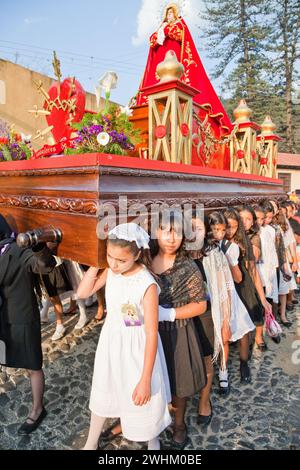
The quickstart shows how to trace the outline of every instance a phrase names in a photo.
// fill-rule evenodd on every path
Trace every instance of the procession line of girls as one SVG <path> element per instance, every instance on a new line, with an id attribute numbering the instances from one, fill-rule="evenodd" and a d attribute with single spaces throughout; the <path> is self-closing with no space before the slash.
<path id="1" fill-rule="evenodd" d="M 90 401 L 91 417 L 89 432 L 84 449 L 96 449 L 101 438 L 113 439 L 119 431 L 129 440 L 148 441 L 148 449 L 159 449 L 159 435 L 171 422 L 168 404 L 172 402 L 173 412 L 171 448 L 184 448 L 188 439 L 185 418 L 187 398 L 199 393 L 198 425 L 208 425 L 213 413 L 210 395 L 213 377 L 213 363 L 219 363 L 219 385 L 221 395 L 229 395 L 230 387 L 227 367 L 230 342 L 239 341 L 241 383 L 251 382 L 249 363 L 251 340 L 249 333 L 255 329 L 255 344 L 263 352 L 267 347 L 263 337 L 264 309 L 271 309 L 270 301 L 276 300 L 276 260 L 270 264 L 270 256 L 265 256 L 265 246 L 258 227 L 256 212 L 250 207 L 243 207 L 239 211 L 231 208 L 221 212 L 212 212 L 203 222 L 196 213 L 190 214 L 198 249 L 192 251 L 187 248 L 191 240 L 186 240 L 183 233 L 183 216 L 179 211 L 170 210 L 168 216 L 160 212 L 155 241 L 151 240 L 145 230 L 133 223 L 121 224 L 108 233 L 107 256 L 108 268 L 102 272 L 92 267 L 86 272 L 77 292 L 79 298 L 86 298 L 106 285 L 107 316 L 100 337 L 96 353 Z M 120 428 L 103 431 L 106 418 L 120 418 Z M 263 259 L 266 263 L 263 281 L 258 267 Z M 274 253 L 276 253 L 276 230 L 271 227 L 274 232 Z M 261 207 L 256 209 L 263 212 L 265 219 L 267 211 Z"/>

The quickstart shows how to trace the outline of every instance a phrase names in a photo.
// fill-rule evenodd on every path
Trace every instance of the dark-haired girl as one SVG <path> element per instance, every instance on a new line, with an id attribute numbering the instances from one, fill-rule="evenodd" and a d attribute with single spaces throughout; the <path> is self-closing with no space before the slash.
<path id="1" fill-rule="evenodd" d="M 239 340 L 241 359 L 244 359 L 243 350 L 248 348 L 248 333 L 255 328 L 244 305 L 238 295 L 235 288 L 234 281 L 238 282 L 242 277 L 241 271 L 236 263 L 229 265 L 227 260 L 220 248 L 226 233 L 227 226 L 227 222 L 224 216 L 221 212 L 212 212 L 205 220 L 206 224 L 206 235 L 203 250 L 203 265 L 206 275 L 211 304 L 214 327 L 214 336 L 215 340 L 214 349 L 214 360 L 218 357 L 219 352 L 222 352 L 219 376 L 220 393 L 224 395 L 229 394 L 229 387 L 227 366 L 229 350 L 229 342 Z"/>
<path id="2" fill-rule="evenodd" d="M 231 266 L 237 266 L 241 274 L 239 281 L 235 281 L 236 289 L 252 320 L 255 325 L 263 326 L 264 322 L 263 307 L 255 286 L 257 277 L 255 266 L 255 260 L 251 244 L 246 235 L 243 223 L 237 211 L 233 208 L 229 208 L 224 211 L 224 215 L 227 220 L 226 240 L 222 248 Z M 241 359 L 240 364 L 241 381 L 246 383 L 251 381 L 250 369 L 248 365 L 249 349 L 249 337 L 246 335 L 240 343 L 240 355 Z M 261 288 L 263 294 L 262 285 Z"/>
<path id="3" fill-rule="evenodd" d="M 99 268 L 91 268 L 86 272 L 77 292 L 80 298 L 86 298 L 96 292 L 106 284 L 107 317 L 100 336 L 95 359 L 94 372 L 90 401 L 91 417 L 89 433 L 84 449 L 91 450 L 96 448 L 106 417 L 120 417 L 123 435 L 129 440 L 138 441 L 148 441 L 148 449 L 155 450 L 159 449 L 158 435 L 170 424 L 171 420 L 168 409 L 170 398 L 168 376 L 163 353 L 158 334 L 158 300 L 159 288 L 156 281 L 147 268 L 150 264 L 149 235 L 135 223 L 120 224 L 109 233 L 107 245 L 107 260 L 109 267 L 98 275 Z"/>
<path id="4" fill-rule="evenodd" d="M 272 225 L 276 232 L 276 241 L 280 236 L 281 243 L 279 247 L 280 248 L 279 253 L 279 299 L 280 303 L 279 312 L 281 323 L 286 327 L 290 327 L 292 323 L 287 320 L 286 313 L 287 297 L 290 291 L 297 289 L 296 282 L 288 260 L 288 258 L 291 248 L 295 242 L 295 238 L 282 209 L 276 206 L 275 213 L 272 221 Z"/>
<path id="5" fill-rule="evenodd" d="M 262 254 L 260 234 L 260 227 L 257 222 L 257 217 L 254 209 L 250 206 L 243 206 L 239 211 L 240 216 L 242 220 L 246 233 L 251 243 L 256 265 L 253 271 L 253 278 L 254 284 L 259 295 L 261 301 L 264 307 L 271 308 L 271 305 L 269 305 L 265 297 L 263 286 L 263 282 L 261 279 L 259 272 L 258 267 L 262 262 Z M 256 328 L 255 341 L 258 349 L 263 352 L 268 348 L 264 340 L 263 335 L 263 325 L 256 324 Z"/>
<path id="6" fill-rule="evenodd" d="M 195 263 L 187 255 L 184 248 L 183 221 L 181 213 L 174 211 L 164 211 L 160 213 L 158 226 L 156 230 L 156 240 L 154 240 L 152 269 L 159 279 L 161 290 L 159 298 L 159 305 L 168 309 L 174 308 L 176 317 L 175 322 L 165 321 L 159 323 L 159 330 L 163 345 L 168 369 L 172 398 L 172 403 L 175 410 L 172 447 L 183 448 L 187 440 L 187 429 L 185 423 L 185 414 L 187 398 L 199 392 L 206 384 L 206 372 L 203 357 L 203 353 L 198 333 L 191 317 L 203 314 L 206 310 L 206 292 L 203 279 Z"/>

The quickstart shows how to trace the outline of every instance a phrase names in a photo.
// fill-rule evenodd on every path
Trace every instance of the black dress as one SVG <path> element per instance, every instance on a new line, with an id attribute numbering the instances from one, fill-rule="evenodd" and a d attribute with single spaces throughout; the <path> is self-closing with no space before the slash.
<path id="1" fill-rule="evenodd" d="M 214 326 L 212 318 L 211 307 L 210 301 L 207 299 L 207 309 L 205 313 L 193 319 L 196 326 L 197 331 L 199 335 L 200 341 L 202 348 L 204 357 L 212 355 L 214 350 Z M 203 264 L 201 259 L 195 259 L 194 262 L 196 263 L 205 283 L 207 282 L 204 267 L 203 269 Z"/>
<path id="2" fill-rule="evenodd" d="M 36 296 L 34 290 L 34 278 L 33 273 L 50 273 L 55 266 L 56 261 L 47 247 L 38 252 L 34 252 L 30 249 L 20 249 L 14 241 L 0 259 L 0 292 L 2 303 L 0 310 L 0 337 L 5 345 L 6 358 L 1 360 L 1 364 L 9 367 L 30 369 L 33 370 L 40 370 L 42 366 L 41 334 L 40 323 L 40 316 Z"/>
<path id="3" fill-rule="evenodd" d="M 159 331 L 163 346 L 167 365 L 170 383 L 171 393 L 181 398 L 191 396 L 200 391 L 206 384 L 206 371 L 203 359 L 203 352 L 199 337 L 193 319 L 186 319 L 184 320 L 175 320 L 175 322 L 159 322 Z M 158 275 L 161 291 L 159 298 L 159 305 L 166 307 L 180 307 L 193 302 L 200 302 L 206 300 L 206 293 L 204 283 L 201 275 L 195 263 L 191 259 L 179 254 L 176 258 L 173 266 L 165 272 Z"/>
<path id="4" fill-rule="evenodd" d="M 239 283 L 235 283 L 235 287 L 238 294 L 245 306 L 253 323 L 257 326 L 264 326 L 264 308 L 262 304 L 252 279 L 246 266 L 244 257 L 240 251 L 238 262 L 239 267 L 242 274 L 242 281 Z M 228 241 L 223 240 L 224 243 L 221 244 L 221 248 L 225 255 L 231 243 Z"/>
<path id="5" fill-rule="evenodd" d="M 47 296 L 51 298 L 56 297 L 66 292 L 73 290 L 72 286 L 67 273 L 64 263 L 60 265 L 56 266 L 52 272 L 47 275 L 41 275 L 41 284 L 45 289 Z"/>

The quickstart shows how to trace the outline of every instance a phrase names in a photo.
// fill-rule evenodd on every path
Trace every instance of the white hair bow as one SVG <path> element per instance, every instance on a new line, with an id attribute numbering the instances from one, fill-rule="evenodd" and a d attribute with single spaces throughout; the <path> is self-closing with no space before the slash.
<path id="1" fill-rule="evenodd" d="M 125 223 L 117 226 L 109 232 L 108 236 L 112 238 L 122 239 L 129 241 L 135 241 L 138 248 L 149 248 L 149 242 L 150 238 L 147 232 L 141 227 L 135 223 Z"/>

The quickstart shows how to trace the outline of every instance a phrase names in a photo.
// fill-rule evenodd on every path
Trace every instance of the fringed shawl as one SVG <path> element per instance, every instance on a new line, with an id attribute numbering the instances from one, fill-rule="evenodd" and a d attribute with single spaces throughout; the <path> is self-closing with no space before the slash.
<path id="1" fill-rule="evenodd" d="M 216 362 L 221 351 L 222 351 L 222 369 L 226 369 L 225 357 L 223 344 L 231 339 L 230 320 L 232 313 L 232 309 L 234 305 L 234 295 L 236 295 L 234 283 L 226 257 L 218 248 L 211 250 L 208 255 L 203 258 L 203 267 L 204 267 L 207 280 L 207 286 L 210 298 L 213 323 L 214 325 L 214 347 L 213 362 Z"/>

